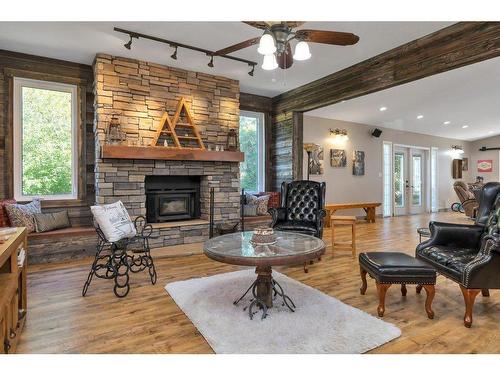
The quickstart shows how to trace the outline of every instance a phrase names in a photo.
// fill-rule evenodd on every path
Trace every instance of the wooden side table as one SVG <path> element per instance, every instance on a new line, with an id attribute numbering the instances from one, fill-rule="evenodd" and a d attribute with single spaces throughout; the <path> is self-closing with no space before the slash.
<path id="1" fill-rule="evenodd" d="M 356 256 L 356 216 L 331 216 L 330 222 L 331 230 L 331 236 L 332 250 L 334 251 L 336 247 L 346 247 L 351 250 L 353 258 Z M 351 233 L 352 235 L 351 242 L 335 242 L 335 225 L 347 225 L 351 226 Z"/>

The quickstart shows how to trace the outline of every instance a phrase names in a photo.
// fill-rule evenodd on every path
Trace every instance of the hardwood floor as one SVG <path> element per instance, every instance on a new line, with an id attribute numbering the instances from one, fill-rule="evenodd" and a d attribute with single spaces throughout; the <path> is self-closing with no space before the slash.
<path id="1" fill-rule="evenodd" d="M 58 264 L 32 266 L 28 275 L 29 305 L 27 322 L 18 347 L 18 353 L 212 353 L 210 346 L 164 290 L 165 283 L 231 271 L 239 268 L 212 261 L 200 254 L 182 257 L 161 257 L 155 259 L 159 281 L 152 287 L 146 273 L 132 275 L 131 290 L 127 298 L 119 299 L 113 295 L 111 281 L 94 279 L 86 298 L 81 297 L 81 290 L 91 263 L 90 259 Z M 463 326 L 464 302 L 458 285 L 439 275 L 433 307 L 435 320 L 428 320 L 424 307 L 425 293 L 417 295 L 413 287 L 409 287 L 407 297 L 402 297 L 397 286 L 387 292 L 384 320 L 396 324 L 402 331 L 401 337 L 376 349 L 371 353 L 500 353 L 500 291 L 493 290 L 490 297 L 478 296 L 475 306 L 473 328 L 467 329 Z M 368 280 L 368 289 L 365 296 L 359 294 L 360 279 L 357 259 L 352 259 L 350 251 L 338 251 L 334 255 L 329 247 L 322 261 L 311 265 L 307 274 L 299 267 L 279 268 L 280 272 L 320 290 L 376 317 L 377 298 L 374 280 Z M 357 251 L 398 250 L 413 254 L 418 241 L 417 227 L 426 226 L 430 219 L 451 222 L 467 222 L 462 215 L 454 213 L 439 214 L 380 219 L 371 224 L 360 222 L 357 229 Z M 339 240 L 347 240 L 350 233 L 347 227 L 336 231 Z M 328 229 L 325 233 L 325 242 L 331 242 Z M 201 249 L 198 243 L 192 250 Z"/>

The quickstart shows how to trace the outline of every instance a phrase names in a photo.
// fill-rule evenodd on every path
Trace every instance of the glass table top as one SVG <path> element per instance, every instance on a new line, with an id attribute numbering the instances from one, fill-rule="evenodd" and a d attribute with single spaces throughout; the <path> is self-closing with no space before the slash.
<path id="1" fill-rule="evenodd" d="M 275 231 L 276 239 L 276 243 L 260 245 L 251 242 L 253 231 L 239 232 L 225 235 L 213 238 L 205 242 L 204 247 L 204 252 L 208 255 L 214 255 L 221 258 L 225 257 L 246 259 L 279 258 L 291 257 L 316 253 L 325 248 L 325 244 L 322 240 L 315 237 L 298 233 Z"/>

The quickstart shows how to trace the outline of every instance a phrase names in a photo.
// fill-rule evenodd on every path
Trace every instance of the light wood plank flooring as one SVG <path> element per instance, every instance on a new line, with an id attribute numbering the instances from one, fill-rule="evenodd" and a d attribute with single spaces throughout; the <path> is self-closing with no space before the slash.
<path id="1" fill-rule="evenodd" d="M 132 289 L 125 299 L 117 299 L 112 293 L 112 281 L 94 279 L 86 298 L 81 298 L 81 290 L 91 263 L 90 259 L 58 264 L 32 266 L 28 276 L 29 306 L 27 323 L 18 348 L 18 353 L 213 353 L 202 336 L 164 290 L 165 283 L 231 271 L 239 268 L 211 261 L 201 254 L 182 257 L 156 257 L 158 283 L 154 286 L 150 285 L 147 273 L 132 275 Z M 413 287 L 409 289 L 407 297 L 401 297 L 398 285 L 388 290 L 384 320 L 395 324 L 403 330 L 401 337 L 372 351 L 374 353 L 500 353 L 500 291 L 493 290 L 489 298 L 478 296 L 474 311 L 474 323 L 472 329 L 466 329 L 462 323 L 464 305 L 458 285 L 439 276 L 433 308 L 436 315 L 434 320 L 427 319 L 424 309 L 425 292 L 417 296 Z M 376 316 L 377 297 L 374 282 L 370 280 L 366 296 L 359 295 L 360 278 L 357 259 L 353 260 L 349 251 L 338 251 L 333 255 L 329 247 L 322 261 L 311 266 L 308 275 L 298 266 L 278 269 L 287 275 Z M 454 213 L 379 219 L 373 224 L 359 222 L 357 233 L 358 251 L 399 250 L 412 254 L 418 242 L 417 227 L 425 226 L 430 219 L 452 222 L 468 221 L 462 215 Z M 341 240 L 348 239 L 348 227 L 336 232 Z M 325 241 L 329 243 L 331 234 L 326 230 Z M 200 250 L 200 245 L 192 245 L 194 250 Z"/>

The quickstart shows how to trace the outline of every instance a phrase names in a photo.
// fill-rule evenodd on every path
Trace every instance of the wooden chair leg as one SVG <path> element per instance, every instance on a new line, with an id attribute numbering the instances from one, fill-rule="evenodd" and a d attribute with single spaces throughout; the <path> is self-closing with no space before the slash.
<path id="1" fill-rule="evenodd" d="M 422 289 L 422 285 L 418 284 L 416 287 L 416 293 L 419 294 L 420 294 Z"/>
<path id="2" fill-rule="evenodd" d="M 490 295 L 489 289 L 482 289 L 481 292 L 482 292 L 482 296 L 487 297 L 491 296 Z"/>
<path id="3" fill-rule="evenodd" d="M 307 263 L 304 263 L 303 268 L 305 273 L 308 273 L 308 267 Z"/>
<path id="4" fill-rule="evenodd" d="M 390 288 L 391 284 L 381 284 L 377 282 L 376 283 L 377 291 L 379 298 L 379 304 L 377 310 L 378 315 L 379 317 L 383 317 L 385 310 L 385 298 L 387 290 Z"/>
<path id="5" fill-rule="evenodd" d="M 334 238 L 335 236 L 334 225 L 333 220 L 330 221 L 331 231 L 331 241 L 332 251 L 332 255 L 334 252 L 334 246 L 335 242 Z"/>
<path id="6" fill-rule="evenodd" d="M 361 295 L 365 295 L 367 288 L 367 281 L 366 274 L 367 276 L 367 271 L 361 267 L 360 268 L 360 274 L 362 282 L 362 284 L 360 288 L 360 293 Z"/>
<path id="7" fill-rule="evenodd" d="M 472 327 L 472 321 L 473 307 L 476 296 L 478 295 L 481 290 L 482 289 L 468 289 L 460 285 L 461 290 L 463 295 L 465 304 L 466 306 L 464 318 L 464 326 L 468 328 Z"/>
<path id="8" fill-rule="evenodd" d="M 352 257 L 355 258 L 356 256 L 356 225 L 354 222 L 352 225 Z"/>
<path id="9" fill-rule="evenodd" d="M 426 294 L 425 309 L 429 319 L 433 319 L 434 317 L 434 313 L 432 309 L 432 304 L 435 294 L 435 286 L 433 285 L 423 285 L 424 290 L 425 288 Z"/>
<path id="10" fill-rule="evenodd" d="M 401 284 L 401 292 L 402 296 L 406 296 L 407 295 L 407 291 L 406 284 L 402 283 L 404 284 Z"/>

